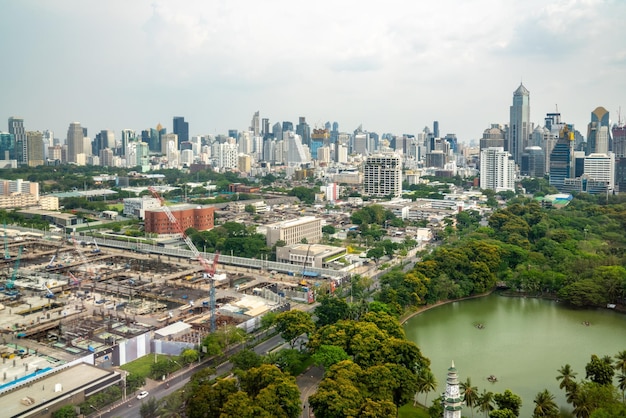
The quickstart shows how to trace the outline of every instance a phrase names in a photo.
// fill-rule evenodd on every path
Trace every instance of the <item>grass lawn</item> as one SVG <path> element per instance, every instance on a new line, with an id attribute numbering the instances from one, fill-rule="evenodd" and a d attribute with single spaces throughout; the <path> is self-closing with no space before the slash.
<path id="1" fill-rule="evenodd" d="M 421 407 L 414 407 L 412 403 L 409 403 L 399 408 L 398 415 L 399 418 L 429 418 L 428 412 L 420 406 Z"/>
<path id="2" fill-rule="evenodd" d="M 139 375 L 147 378 L 150 374 L 150 368 L 154 362 L 154 354 L 149 354 L 126 364 L 120 367 L 122 370 Z M 165 359 L 169 359 L 169 356 L 161 354 L 157 354 L 157 360 Z"/>
<path id="3" fill-rule="evenodd" d="M 121 211 L 124 209 L 124 205 L 120 203 L 118 204 L 111 204 L 107 205 L 108 210 Z"/>

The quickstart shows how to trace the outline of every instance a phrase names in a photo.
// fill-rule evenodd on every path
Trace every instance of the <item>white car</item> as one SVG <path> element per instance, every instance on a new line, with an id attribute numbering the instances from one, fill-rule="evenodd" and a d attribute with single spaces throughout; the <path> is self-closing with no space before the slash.
<path id="1" fill-rule="evenodd" d="M 137 395 L 137 399 L 141 400 L 142 399 L 148 396 L 149 394 L 149 392 L 147 391 L 143 391 L 141 392 Z"/>

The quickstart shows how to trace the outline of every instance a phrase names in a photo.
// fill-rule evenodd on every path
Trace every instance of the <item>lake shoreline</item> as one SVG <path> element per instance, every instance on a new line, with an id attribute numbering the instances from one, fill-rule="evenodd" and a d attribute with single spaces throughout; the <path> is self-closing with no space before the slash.
<path id="1" fill-rule="evenodd" d="M 455 302 L 463 301 L 473 299 L 484 297 L 492 294 L 499 290 L 495 288 L 492 290 L 482 293 L 461 298 L 442 301 L 439 301 L 434 304 L 421 306 L 415 311 L 405 314 L 406 316 L 402 316 L 400 320 L 400 324 L 403 325 L 409 320 L 415 316 L 434 308 Z M 508 291 L 498 292 L 498 296 L 517 298 L 529 298 L 546 300 L 550 300 L 558 303 L 560 301 L 556 297 L 548 295 L 530 295 L 525 293 L 515 294 Z M 626 307 L 617 304 L 616 308 L 612 308 L 611 310 L 622 314 L 626 314 Z M 589 307 L 584 309 L 597 309 L 606 310 L 609 308 L 603 307 Z"/>

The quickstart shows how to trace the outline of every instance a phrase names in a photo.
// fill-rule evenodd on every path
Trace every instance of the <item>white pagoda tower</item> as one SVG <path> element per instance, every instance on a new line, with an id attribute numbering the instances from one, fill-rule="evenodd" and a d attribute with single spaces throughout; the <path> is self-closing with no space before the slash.
<path id="1" fill-rule="evenodd" d="M 453 360 L 451 366 L 448 370 L 446 382 L 446 386 L 443 403 L 444 410 L 443 417 L 446 418 L 461 418 L 461 414 L 463 405 L 463 397 L 460 392 L 457 370 L 454 365 Z"/>

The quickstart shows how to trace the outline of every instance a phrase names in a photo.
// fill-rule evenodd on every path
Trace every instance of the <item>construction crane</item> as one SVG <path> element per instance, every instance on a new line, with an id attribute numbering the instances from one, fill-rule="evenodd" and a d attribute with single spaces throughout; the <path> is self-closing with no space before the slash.
<path id="1" fill-rule="evenodd" d="M 23 249 L 23 246 L 20 246 L 18 252 L 15 263 L 13 272 L 10 280 L 6 284 L 5 286 L 7 290 L 5 292 L 6 295 L 12 297 L 17 297 L 19 294 L 19 292 L 13 288 L 16 286 L 14 284 L 17 277 L 20 261 Z"/>
<path id="2" fill-rule="evenodd" d="M 9 252 L 8 238 L 7 231 L 6 220 L 4 223 L 4 247 L 5 253 L 4 257 L 6 261 L 7 260 L 11 258 Z"/>
<path id="3" fill-rule="evenodd" d="M 150 186 L 148 189 L 154 197 L 158 199 L 161 203 L 161 206 L 168 219 L 178 234 L 180 234 L 183 240 L 191 251 L 193 255 L 201 264 L 205 272 L 205 277 L 210 280 L 210 311 L 211 315 L 210 322 L 211 333 L 216 331 L 216 312 L 215 289 L 214 277 L 219 253 L 216 252 L 214 260 L 212 264 L 202 256 L 191 239 L 187 236 L 180 223 L 173 214 L 169 207 L 165 205 L 165 201 L 154 187 Z"/>
<path id="4" fill-rule="evenodd" d="M 47 284 L 44 284 L 44 287 L 47 292 L 46 297 L 51 299 L 56 297 L 55 296 L 54 293 L 51 291 Z"/>
<path id="5" fill-rule="evenodd" d="M 88 222 L 86 222 L 90 234 L 92 238 L 93 243 L 95 247 L 91 252 L 94 253 L 100 253 L 101 251 L 96 241 L 95 242 L 95 237 L 92 230 L 91 231 L 90 223 Z"/>

